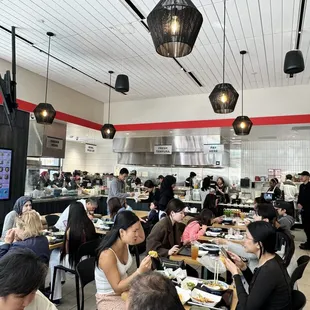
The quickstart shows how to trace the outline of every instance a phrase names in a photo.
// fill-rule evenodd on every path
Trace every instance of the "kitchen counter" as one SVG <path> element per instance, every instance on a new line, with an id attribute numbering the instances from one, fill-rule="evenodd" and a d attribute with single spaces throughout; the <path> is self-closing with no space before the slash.
<path id="1" fill-rule="evenodd" d="M 71 200 L 75 200 L 91 198 L 95 198 L 108 197 L 105 195 L 89 195 L 81 194 L 83 195 L 69 196 L 49 197 L 44 198 L 46 197 L 36 198 L 32 200 L 33 204 L 45 202 L 60 201 Z"/>

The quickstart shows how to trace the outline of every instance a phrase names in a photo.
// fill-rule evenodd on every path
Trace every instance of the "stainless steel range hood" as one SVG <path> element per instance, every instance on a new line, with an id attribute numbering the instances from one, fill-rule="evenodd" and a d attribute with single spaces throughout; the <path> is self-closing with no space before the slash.
<path id="1" fill-rule="evenodd" d="M 206 151 L 206 146 L 210 145 L 221 146 L 221 139 L 220 135 L 207 135 L 205 136 L 180 136 L 131 138 L 115 138 L 113 141 L 113 151 L 118 153 L 118 163 L 120 164 L 150 166 L 194 166 L 214 168 L 220 168 L 225 166 L 229 166 L 229 145 L 225 145 L 218 147 L 217 152 L 212 153 Z M 154 154 L 154 150 L 155 146 L 171 146 L 172 154 Z"/>
<path id="2" fill-rule="evenodd" d="M 30 157 L 44 157 L 61 158 L 65 158 L 66 131 L 67 124 L 64 124 L 55 122 L 51 125 L 45 126 L 35 123 L 37 122 L 31 118 L 30 120 L 29 127 L 28 149 L 27 156 Z"/>

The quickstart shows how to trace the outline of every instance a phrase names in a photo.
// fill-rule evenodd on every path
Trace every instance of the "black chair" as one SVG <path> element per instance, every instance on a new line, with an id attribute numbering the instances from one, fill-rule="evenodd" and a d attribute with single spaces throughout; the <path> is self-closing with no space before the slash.
<path id="1" fill-rule="evenodd" d="M 297 263 L 298 265 L 293 272 L 291 276 L 291 288 L 293 289 L 296 282 L 298 280 L 302 278 L 304 271 L 310 260 L 310 256 L 306 255 L 304 255 L 299 258 L 298 257 Z"/>
<path id="2" fill-rule="evenodd" d="M 80 308 L 77 309 L 79 310 L 84 310 L 84 287 L 91 282 L 94 281 L 95 275 L 94 277 L 95 265 L 95 257 L 90 257 L 90 258 L 83 260 L 79 262 L 76 268 L 81 287 L 81 295 Z"/>
<path id="3" fill-rule="evenodd" d="M 50 215 L 46 215 L 45 217 L 47 224 L 48 228 L 53 227 L 57 222 L 59 218 L 59 216 L 57 215 L 52 214 Z"/>
<path id="4" fill-rule="evenodd" d="M 295 310 L 302 310 L 306 304 L 306 300 L 307 302 L 305 295 L 301 292 L 297 290 L 293 290 L 292 293 L 292 309 Z"/>
<path id="5" fill-rule="evenodd" d="M 80 309 L 79 285 L 79 278 L 77 273 L 75 269 L 65 267 L 61 265 L 54 266 L 53 279 L 51 297 L 51 301 L 53 301 L 55 285 L 57 273 L 58 269 L 75 275 L 76 290 L 77 304 L 77 309 Z M 77 262 L 80 262 L 81 258 L 85 256 L 94 257 L 96 252 L 96 250 L 100 243 L 101 239 L 96 239 L 85 243 L 80 246 L 77 252 Z"/>

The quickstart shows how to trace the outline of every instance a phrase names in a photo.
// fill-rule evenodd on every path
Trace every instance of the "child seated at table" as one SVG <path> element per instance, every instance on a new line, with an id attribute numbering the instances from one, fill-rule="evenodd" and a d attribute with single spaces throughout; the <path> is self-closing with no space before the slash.
<path id="1" fill-rule="evenodd" d="M 199 237 L 204 235 L 209 225 L 210 226 L 211 226 L 211 222 L 214 217 L 214 215 L 210 209 L 203 209 L 200 214 L 196 217 L 190 219 L 183 233 L 182 238 L 183 243 L 186 244 L 190 243 L 191 241 L 195 241 L 199 239 Z"/>

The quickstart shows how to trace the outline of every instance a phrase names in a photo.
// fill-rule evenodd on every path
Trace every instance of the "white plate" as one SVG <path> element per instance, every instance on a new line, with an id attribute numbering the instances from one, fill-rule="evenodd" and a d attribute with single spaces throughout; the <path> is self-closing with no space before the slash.
<path id="1" fill-rule="evenodd" d="M 227 234 L 226 236 L 225 234 L 225 239 L 238 240 L 243 240 L 243 236 L 241 235 L 231 235 Z"/>
<path id="2" fill-rule="evenodd" d="M 191 299 L 191 291 L 184 289 L 181 288 L 177 286 L 176 287 L 177 292 L 182 304 L 184 304 Z"/>
<path id="3" fill-rule="evenodd" d="M 221 296 L 219 296 L 202 291 L 195 288 L 192 292 L 191 295 L 191 299 L 193 302 L 201 304 L 201 305 L 213 307 L 221 300 Z M 197 299 L 195 299 L 200 297 L 207 298 L 208 300 L 208 302 L 204 302 L 200 301 Z"/>
<path id="4" fill-rule="evenodd" d="M 212 290 L 217 291 L 222 291 L 220 292 L 226 291 L 229 287 L 230 286 L 226 283 L 222 281 L 218 281 L 216 282 L 222 286 L 220 287 L 221 286 L 216 287 L 208 285 L 209 282 L 211 284 L 215 281 L 213 280 L 204 280 L 203 283 L 206 287 Z M 223 287 L 223 289 L 220 288 Z"/>
<path id="5" fill-rule="evenodd" d="M 216 232 L 208 231 L 204 234 L 206 234 L 206 236 L 216 237 L 222 233 L 220 232 Z"/>
<path id="6" fill-rule="evenodd" d="M 200 246 L 200 249 L 206 251 L 216 251 L 220 249 L 218 245 L 212 245 L 214 244 L 210 245 L 208 244 L 204 244 Z"/>

